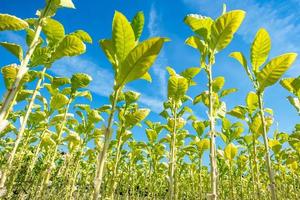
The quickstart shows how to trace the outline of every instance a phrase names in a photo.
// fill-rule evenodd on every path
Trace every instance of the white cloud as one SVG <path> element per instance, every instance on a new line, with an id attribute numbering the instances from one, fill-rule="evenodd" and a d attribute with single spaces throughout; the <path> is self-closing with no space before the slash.
<path id="1" fill-rule="evenodd" d="M 155 75 L 156 76 L 158 77 L 159 81 L 159 93 L 162 98 L 166 98 L 167 86 L 167 77 L 166 79 L 167 74 L 165 68 L 167 64 L 167 59 L 164 54 L 163 50 L 162 50 L 158 58 L 155 63 L 155 64 L 152 68 Z M 154 4 L 152 4 L 151 7 L 149 14 L 149 22 L 147 27 L 149 32 L 150 37 L 158 36 L 160 33 L 161 32 L 159 28 L 159 21 L 161 20 L 159 15 L 158 14 Z"/>
<path id="2" fill-rule="evenodd" d="M 113 74 L 110 70 L 103 68 L 99 66 L 91 60 L 80 57 L 73 57 L 69 58 L 64 58 L 56 62 L 51 69 L 52 72 L 59 76 L 66 76 L 71 77 L 75 73 L 79 73 L 77 72 L 89 74 L 93 79 L 89 87 L 90 90 L 94 93 L 101 96 L 108 97 L 112 91 L 114 78 Z M 144 93 L 142 93 L 140 98 L 140 102 L 145 106 L 149 107 L 153 112 L 157 113 L 161 112 L 162 108 L 162 99 L 153 97 Z M 134 90 L 138 91 L 134 88 L 125 88 L 127 89 Z"/>

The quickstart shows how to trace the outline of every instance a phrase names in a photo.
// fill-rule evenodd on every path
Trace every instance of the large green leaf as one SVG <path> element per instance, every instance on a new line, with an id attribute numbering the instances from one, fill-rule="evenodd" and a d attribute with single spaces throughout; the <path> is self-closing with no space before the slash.
<path id="1" fill-rule="evenodd" d="M 0 42 L 1 47 L 2 46 L 10 52 L 19 59 L 20 63 L 22 61 L 23 57 L 23 51 L 21 46 L 13 43 L 4 42 Z"/>
<path id="2" fill-rule="evenodd" d="M 179 75 L 174 75 L 170 77 L 168 83 L 168 98 L 173 100 L 177 102 L 181 100 L 184 96 L 186 93 L 188 89 L 188 80 L 185 78 Z"/>
<path id="3" fill-rule="evenodd" d="M 51 18 L 47 18 L 44 23 L 42 29 L 47 38 L 47 43 L 51 46 L 55 45 L 64 38 L 65 34 L 65 31 L 63 25 L 59 22 L 58 21 Z"/>
<path id="4" fill-rule="evenodd" d="M 52 59 L 53 61 L 61 58 L 67 56 L 76 56 L 81 54 L 85 52 L 86 48 L 85 44 L 77 37 L 72 35 L 68 35 L 64 37 L 64 38 L 59 44 L 55 51 L 52 55 Z"/>
<path id="5" fill-rule="evenodd" d="M 157 38 L 152 38 L 144 41 L 142 42 L 131 51 L 124 62 L 121 65 L 118 73 L 117 76 L 116 83 L 117 81 L 117 86 L 122 86 L 129 82 L 140 78 L 145 74 L 146 74 L 149 69 L 154 62 L 158 55 L 163 45 L 163 44 L 166 40 L 165 38 L 161 38 L 155 37 Z"/>
<path id="6" fill-rule="evenodd" d="M 16 31 L 25 29 L 29 27 L 28 23 L 25 21 L 15 16 L 14 16 L 7 14 L 0 14 L 0 31 L 11 30 L 12 30 Z"/>
<path id="7" fill-rule="evenodd" d="M 135 40 L 138 41 L 142 33 L 144 26 L 144 16 L 143 11 L 142 13 L 141 11 L 137 13 L 133 19 L 131 23 L 131 25 L 135 35 Z"/>
<path id="8" fill-rule="evenodd" d="M 267 87 L 272 85 L 276 83 L 281 77 L 289 68 L 293 63 L 298 55 L 295 53 L 287 53 L 282 55 L 281 55 L 273 59 L 257 74 L 257 78 L 259 83 L 259 90 L 262 91 Z"/>
<path id="9" fill-rule="evenodd" d="M 211 28 L 211 49 L 217 51 L 219 51 L 225 48 L 231 41 L 233 37 L 235 32 L 237 31 L 241 24 L 245 16 L 245 12 L 241 10 L 235 10 L 224 14 L 217 19 L 216 20 L 213 24 Z"/>
<path id="10" fill-rule="evenodd" d="M 252 67 L 254 72 L 258 72 L 261 65 L 266 62 L 267 59 L 271 48 L 271 41 L 270 37 L 268 33 L 265 29 L 260 29 L 257 33 L 251 47 L 251 50 L 250 55 Z"/>
<path id="11" fill-rule="evenodd" d="M 130 51 L 135 47 L 135 35 L 133 30 L 129 22 L 125 16 L 121 13 L 117 11 L 116 11 L 113 19 L 112 34 L 112 39 L 114 46 L 115 52 L 117 56 L 119 63 L 122 63 L 125 59 Z"/>

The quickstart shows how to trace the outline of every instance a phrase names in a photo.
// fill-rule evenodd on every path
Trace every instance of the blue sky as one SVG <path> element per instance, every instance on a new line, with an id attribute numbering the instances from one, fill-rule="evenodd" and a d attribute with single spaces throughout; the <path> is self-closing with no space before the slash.
<path id="1" fill-rule="evenodd" d="M 94 80 L 90 87 L 94 95 L 93 106 L 97 107 L 108 102 L 107 96 L 110 94 L 113 82 L 113 72 L 111 66 L 98 46 L 98 40 L 111 37 L 111 22 L 115 10 L 122 11 L 130 20 L 137 11 L 144 11 L 146 22 L 142 39 L 152 36 L 161 36 L 168 37 L 172 40 L 165 45 L 157 61 L 150 71 L 153 79 L 152 83 L 139 80 L 129 84 L 127 88 L 143 93 L 140 102 L 142 106 L 151 108 L 152 112 L 149 119 L 156 121 L 163 119 L 157 115 L 162 109 L 162 102 L 166 100 L 167 76 L 165 66 L 171 66 L 179 72 L 188 67 L 198 66 L 199 57 L 197 52 L 184 44 L 185 39 L 192 34 L 188 27 L 182 22 L 185 15 L 192 13 L 217 17 L 222 11 L 222 4 L 226 2 L 228 10 L 237 9 L 242 9 L 247 12 L 245 20 L 229 47 L 218 55 L 214 69 L 214 77 L 222 75 L 226 78 L 225 88 L 237 87 L 239 91 L 225 98 L 227 108 L 231 109 L 234 105 L 243 104 L 246 94 L 253 89 L 242 67 L 235 61 L 227 56 L 233 51 L 241 51 L 249 56 L 249 48 L 256 32 L 261 27 L 266 28 L 270 33 L 272 40 L 271 58 L 285 52 L 292 51 L 300 53 L 297 47 L 300 41 L 300 0 L 288 0 L 284 1 L 274 0 L 265 1 L 253 0 L 175 0 L 103 0 L 99 1 L 93 0 L 74 0 L 77 10 L 67 9 L 60 9 L 55 18 L 64 24 L 67 33 L 79 29 L 87 31 L 92 37 L 95 42 L 91 45 L 87 45 L 87 53 L 82 56 L 64 59 L 56 63 L 51 69 L 51 73 L 61 76 L 69 76 L 76 72 L 84 72 L 90 74 Z M 296 112 L 288 102 L 286 98 L 289 94 L 278 84 L 272 88 L 268 88 L 265 94 L 265 106 L 273 109 L 275 114 L 275 120 L 278 124 L 279 131 L 292 131 L 294 124 L 300 121 Z M 43 7 L 45 1 L 19 0 L 2 0 L 0 4 L 0 12 L 12 14 L 22 18 L 34 17 L 36 10 Z M 24 45 L 23 33 L 15 32 L 1 32 L 0 37 L 1 41 L 15 42 Z M 198 85 L 191 88 L 189 95 L 194 97 L 205 89 L 207 80 L 203 71 L 196 78 Z M 1 47 L 0 52 L 0 65 L 3 66 L 17 61 Z M 191 106 L 198 118 L 206 118 L 205 108 L 201 105 Z M 300 73 L 299 59 L 285 76 L 297 77 Z M 4 85 L 1 78 L 0 95 L 4 95 Z M 134 136 L 141 140 L 145 137 L 144 133 L 139 133 Z"/>

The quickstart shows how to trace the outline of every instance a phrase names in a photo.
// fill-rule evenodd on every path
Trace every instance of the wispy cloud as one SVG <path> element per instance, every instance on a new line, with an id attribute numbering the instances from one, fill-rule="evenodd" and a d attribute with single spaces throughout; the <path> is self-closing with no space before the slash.
<path id="1" fill-rule="evenodd" d="M 52 72 L 60 76 L 68 76 L 68 77 L 72 76 L 72 74 L 80 72 L 83 73 L 89 74 L 93 79 L 89 87 L 90 90 L 96 94 L 101 96 L 105 96 L 107 97 L 111 94 L 113 85 L 113 82 L 114 78 L 112 73 L 108 70 L 99 66 L 95 63 L 87 59 L 86 59 L 79 57 L 74 57 L 70 58 L 64 58 L 56 62 L 52 68 L 51 69 Z"/>
<path id="2" fill-rule="evenodd" d="M 200 1 L 194 0 L 182 0 L 187 6 L 199 8 L 200 13 L 216 17 L 220 14 L 222 7 L 222 3 L 226 3 L 229 9 L 242 9 L 247 12 L 246 17 L 241 27 L 237 33 L 242 36 L 246 43 L 250 43 L 253 39 L 257 30 L 262 27 L 268 30 L 273 40 L 272 47 L 271 56 L 275 56 L 288 51 L 291 51 L 300 53 L 297 43 L 300 41 L 300 27 L 298 14 L 300 9 L 296 9 L 300 4 L 300 0 L 288 0 L 283 2 L 273 1 L 268 1 L 264 2 L 256 0 L 248 0 L 240 1 L 234 0 L 213 2 L 214 4 L 207 0 Z M 288 73 L 300 72 L 300 67 L 295 67 Z"/>
<path id="3" fill-rule="evenodd" d="M 158 58 L 155 63 L 156 64 L 152 67 L 153 69 L 154 75 L 158 77 L 159 81 L 159 93 L 162 98 L 166 98 L 167 84 L 166 72 L 165 68 L 167 64 L 167 59 L 165 56 L 164 50 L 163 52 L 162 50 Z M 160 31 L 159 26 L 160 20 L 161 20 L 159 15 L 156 9 L 154 4 L 152 4 L 151 7 L 149 14 L 149 22 L 147 27 L 149 32 L 150 37 L 152 37 L 160 35 Z"/>
<path id="4" fill-rule="evenodd" d="M 88 74 L 92 76 L 93 80 L 89 86 L 89 89 L 94 93 L 100 96 L 107 97 L 111 94 L 113 86 L 114 77 L 112 72 L 98 65 L 92 61 L 87 58 L 77 57 L 73 57 L 69 58 L 64 58 L 55 63 L 51 70 L 55 74 L 59 76 L 64 76 L 71 77 L 75 73 L 84 73 Z M 140 103 L 147 107 L 149 107 L 153 112 L 157 113 L 161 112 L 162 108 L 162 101 L 158 98 L 153 97 L 143 92 L 140 99 Z M 132 90 L 139 91 L 134 88 L 126 88 L 126 90 Z"/>

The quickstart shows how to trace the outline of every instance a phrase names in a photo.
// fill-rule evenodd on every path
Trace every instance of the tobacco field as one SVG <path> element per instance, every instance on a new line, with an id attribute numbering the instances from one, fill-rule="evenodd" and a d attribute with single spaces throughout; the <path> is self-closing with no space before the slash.
<path id="1" fill-rule="evenodd" d="M 178 200 L 229 200 L 295 200 L 300 199 L 300 124 L 290 124 L 292 132 L 284 132 L 276 128 L 277 120 L 272 109 L 265 105 L 265 98 L 268 94 L 268 90 L 276 84 L 288 92 L 289 96 L 278 95 L 299 117 L 300 113 L 300 75 L 296 74 L 292 77 L 284 76 L 288 69 L 300 67 L 293 65 L 297 58 L 297 53 L 285 51 L 275 57 L 270 56 L 271 44 L 276 42 L 265 28 L 260 28 L 245 52 L 238 48 L 226 57 L 235 61 L 244 69 L 244 81 L 252 85 L 246 96 L 240 96 L 244 104 L 227 107 L 224 98 L 237 92 L 236 88 L 225 87 L 225 78 L 214 74 L 215 67 L 225 67 L 215 58 L 229 46 L 247 15 L 244 10 L 228 10 L 225 5 L 216 19 L 199 13 L 182 16 L 183 21 L 190 31 L 184 43 L 198 53 L 198 59 L 194 61 L 196 67 L 187 67 L 182 72 L 169 66 L 164 66 L 168 76 L 166 95 L 160 115 L 161 121 L 150 121 L 147 116 L 153 111 L 140 104 L 139 99 L 144 95 L 126 88 L 128 84 L 139 79 L 147 80 L 150 88 L 152 79 L 150 71 L 164 47 L 172 42 L 172 38 L 155 36 L 147 38 L 142 37 L 146 18 L 141 10 L 132 19 L 117 10 L 111 20 L 112 29 L 110 38 L 93 38 L 84 30 L 69 31 L 56 18 L 56 13 L 76 8 L 72 0 L 45 0 L 44 8 L 38 8 L 31 18 L 22 19 L 18 17 L 18 13 L 0 13 L 0 31 L 21 32 L 26 42 L 26 48 L 10 41 L 0 41 L 0 47 L 15 56 L 18 62 L 1 67 L 1 87 L 6 89 L 0 98 L 0 199 L 18 199 L 27 200 L 54 199 L 83 200 L 87 199 Z M 96 45 L 110 63 L 114 73 L 114 83 L 108 103 L 98 107 L 94 106 L 93 94 L 89 89 L 89 85 L 93 82 L 91 74 L 76 73 L 71 76 L 54 76 L 48 71 L 60 60 L 85 54 L 88 45 Z M 203 91 L 199 91 L 197 96 L 188 96 L 190 88 L 196 88 L 200 85 L 207 88 Z M 146 137 L 145 141 L 134 138 L 136 127 L 142 127 L 143 132 L 137 133 Z M 206 111 L 200 118 L 194 113 L 202 105 Z M 194 79 L 200 74 L 204 74 L 206 78 L 199 82 Z"/>

